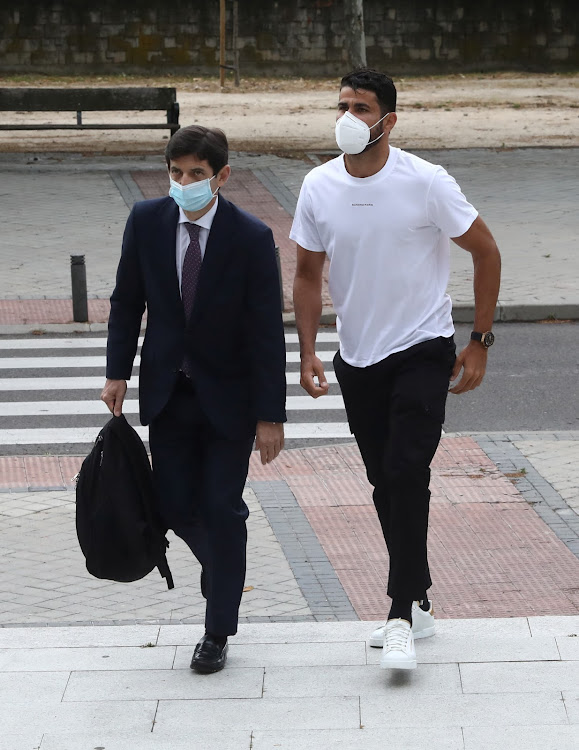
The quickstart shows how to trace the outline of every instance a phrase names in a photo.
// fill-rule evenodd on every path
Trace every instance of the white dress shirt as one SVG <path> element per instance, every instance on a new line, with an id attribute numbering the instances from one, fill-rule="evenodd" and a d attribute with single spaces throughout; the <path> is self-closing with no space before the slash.
<path id="1" fill-rule="evenodd" d="M 196 224 L 200 227 L 199 238 L 202 260 L 204 257 L 208 238 L 212 223 L 217 210 L 218 202 L 218 196 L 216 196 L 215 203 L 209 211 L 195 222 L 191 222 L 184 213 L 183 209 L 179 207 L 179 220 L 176 238 L 176 265 L 179 284 L 181 290 L 182 276 L 182 269 L 185 256 L 188 247 L 190 243 L 190 236 L 186 224 L 191 223 Z"/>

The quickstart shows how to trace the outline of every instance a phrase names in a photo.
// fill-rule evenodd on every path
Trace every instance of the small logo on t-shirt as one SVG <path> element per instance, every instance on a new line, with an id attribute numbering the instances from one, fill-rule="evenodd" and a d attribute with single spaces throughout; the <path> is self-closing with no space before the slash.
<path id="1" fill-rule="evenodd" d="M 352 203 L 351 205 L 354 207 L 361 207 L 368 206 L 372 206 L 375 204 L 371 203 Z"/>

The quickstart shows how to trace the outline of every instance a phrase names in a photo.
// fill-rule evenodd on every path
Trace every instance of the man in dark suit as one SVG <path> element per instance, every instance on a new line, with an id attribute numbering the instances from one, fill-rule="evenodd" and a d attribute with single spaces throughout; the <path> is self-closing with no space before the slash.
<path id="1" fill-rule="evenodd" d="M 101 398 L 114 414 L 120 414 L 135 356 L 143 311 L 147 308 L 147 328 L 141 354 L 139 396 L 141 423 L 150 425 L 149 439 L 161 513 L 166 525 L 185 540 L 202 566 L 201 589 L 206 599 L 206 633 L 194 650 L 191 668 L 204 674 L 224 668 L 227 655 L 227 637 L 235 634 L 245 575 L 247 507 L 242 497 L 254 438 L 264 464 L 276 458 L 283 446 L 283 424 L 285 420 L 285 350 L 278 275 L 271 229 L 217 194 L 230 176 L 227 139 L 221 130 L 192 126 L 180 129 L 170 140 L 165 153 L 170 179 L 169 197 L 136 203 L 128 218 L 111 306 L 107 351 L 107 379 Z"/>

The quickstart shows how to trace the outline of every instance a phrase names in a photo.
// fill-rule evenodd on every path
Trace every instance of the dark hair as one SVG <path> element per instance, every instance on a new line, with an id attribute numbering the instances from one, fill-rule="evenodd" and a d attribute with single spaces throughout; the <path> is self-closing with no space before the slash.
<path id="1" fill-rule="evenodd" d="M 228 162 L 228 143 L 225 133 L 217 128 L 208 128 L 198 125 L 191 125 L 180 129 L 172 136 L 167 145 L 165 152 L 167 166 L 170 166 L 170 161 L 191 155 L 195 156 L 200 160 L 207 160 L 216 175 Z"/>
<path id="2" fill-rule="evenodd" d="M 397 95 L 394 83 L 390 77 L 373 69 L 365 67 L 360 67 L 344 76 L 341 81 L 340 88 L 349 87 L 356 91 L 360 89 L 368 90 L 374 92 L 380 105 L 383 114 L 396 111 L 396 99 Z"/>

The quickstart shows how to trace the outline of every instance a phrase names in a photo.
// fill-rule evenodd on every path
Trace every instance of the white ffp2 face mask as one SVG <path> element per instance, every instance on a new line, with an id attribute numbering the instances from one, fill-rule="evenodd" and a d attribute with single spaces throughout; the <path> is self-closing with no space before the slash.
<path id="1" fill-rule="evenodd" d="M 337 145 L 345 154 L 353 155 L 360 154 L 370 144 L 380 139 L 385 133 L 381 133 L 375 140 L 370 140 L 370 134 L 371 128 L 364 122 L 347 111 L 336 121 L 335 130 L 335 134 Z M 387 113 L 375 123 L 372 127 L 380 123 L 389 113 Z"/>

